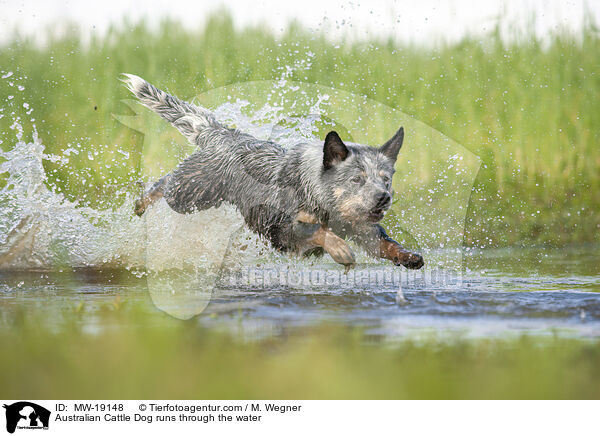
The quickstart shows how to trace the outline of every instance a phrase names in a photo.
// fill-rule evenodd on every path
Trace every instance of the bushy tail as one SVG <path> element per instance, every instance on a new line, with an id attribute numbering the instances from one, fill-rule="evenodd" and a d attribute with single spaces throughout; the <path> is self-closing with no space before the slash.
<path id="1" fill-rule="evenodd" d="M 183 101 L 157 88 L 138 76 L 128 74 L 124 74 L 123 81 L 129 89 L 143 105 L 156 112 L 164 119 L 173 124 L 191 143 L 198 143 L 198 138 L 208 129 L 222 127 L 208 110 Z"/>

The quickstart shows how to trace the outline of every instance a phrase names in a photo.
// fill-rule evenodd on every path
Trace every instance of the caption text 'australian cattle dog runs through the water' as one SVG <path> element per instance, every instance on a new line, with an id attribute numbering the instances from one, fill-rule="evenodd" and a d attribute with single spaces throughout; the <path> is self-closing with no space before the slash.
<path id="1" fill-rule="evenodd" d="M 224 202 L 236 205 L 250 229 L 267 239 L 278 250 L 305 255 L 327 253 L 338 263 L 351 268 L 356 258 L 344 239 L 352 239 L 372 256 L 390 259 L 394 264 L 416 269 L 425 265 L 422 256 L 408 251 L 388 236 L 379 222 L 391 205 L 394 165 L 404 137 L 402 128 L 380 148 L 344 143 L 335 131 L 329 132 L 323 144 L 300 143 L 286 149 L 275 143 L 262 140 L 223 125 L 206 109 L 183 101 L 160 90 L 137 76 L 125 75 L 125 84 L 141 103 L 175 126 L 198 149 L 171 172 L 155 183 L 136 204 L 135 212 L 140 216 L 150 204 L 163 197 L 171 208 L 181 214 L 217 207 Z"/>

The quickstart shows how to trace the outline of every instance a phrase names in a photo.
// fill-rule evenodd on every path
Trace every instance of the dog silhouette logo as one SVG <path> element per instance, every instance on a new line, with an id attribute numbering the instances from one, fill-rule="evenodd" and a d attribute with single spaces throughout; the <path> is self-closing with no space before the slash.
<path id="1" fill-rule="evenodd" d="M 45 408 L 34 403 L 25 401 L 21 401 L 8 405 L 2 405 L 6 410 L 6 428 L 9 433 L 14 433 L 17 428 L 22 429 L 48 429 L 50 416 L 51 412 Z"/>

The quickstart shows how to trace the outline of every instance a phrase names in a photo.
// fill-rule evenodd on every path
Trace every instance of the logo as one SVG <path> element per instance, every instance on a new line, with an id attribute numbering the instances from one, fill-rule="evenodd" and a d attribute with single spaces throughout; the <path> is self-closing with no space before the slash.
<path id="1" fill-rule="evenodd" d="M 31 402 L 22 401 L 7 405 L 2 406 L 6 409 L 6 428 L 9 433 L 14 433 L 15 429 L 48 429 L 50 416 L 51 412 L 43 407 Z"/>

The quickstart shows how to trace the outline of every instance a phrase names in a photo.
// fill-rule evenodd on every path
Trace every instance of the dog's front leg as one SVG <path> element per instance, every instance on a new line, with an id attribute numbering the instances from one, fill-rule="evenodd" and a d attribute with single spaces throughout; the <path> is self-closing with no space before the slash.
<path id="1" fill-rule="evenodd" d="M 410 252 L 402 247 L 399 243 L 388 236 L 384 228 L 380 224 L 376 224 L 358 232 L 354 237 L 359 244 L 373 256 L 391 260 L 396 265 L 402 265 L 410 269 L 420 269 L 424 264 L 423 257 L 419 254 Z"/>
<path id="2" fill-rule="evenodd" d="M 351 267 L 355 264 L 355 258 L 353 253 L 347 244 L 345 240 L 336 235 L 332 230 L 325 226 L 318 223 L 296 222 L 294 231 L 296 235 L 302 237 L 301 251 L 306 251 L 316 247 L 321 247 L 332 257 L 335 262 L 345 265 L 347 269 Z"/>

